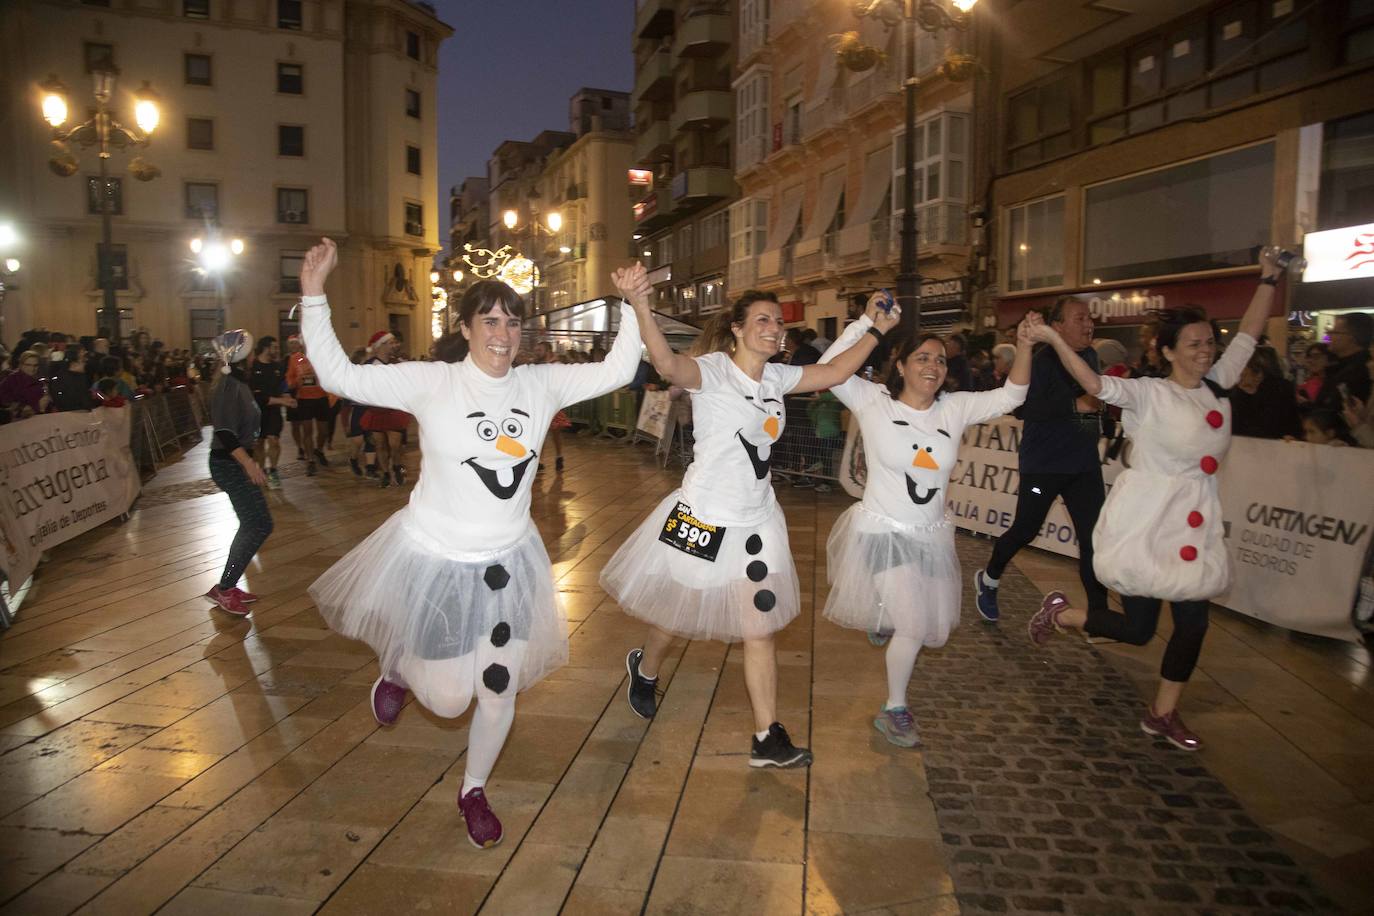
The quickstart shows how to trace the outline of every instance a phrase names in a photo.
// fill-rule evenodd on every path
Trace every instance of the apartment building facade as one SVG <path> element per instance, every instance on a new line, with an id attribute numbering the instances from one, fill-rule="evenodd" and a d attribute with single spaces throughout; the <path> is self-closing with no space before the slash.
<path id="1" fill-rule="evenodd" d="M 1070 294 L 1086 301 L 1103 334 L 1134 346 L 1149 309 L 1191 303 L 1204 304 L 1228 334 L 1248 302 L 1256 280 L 1255 248 L 1273 242 L 1300 252 L 1315 233 L 1374 233 L 1374 6 L 1353 0 L 1301 4 L 1282 0 L 1154 3 L 1133 12 L 1077 7 L 1067 12 L 1044 0 L 1010 3 L 991 0 L 988 10 L 998 25 L 980 32 L 978 53 L 990 67 L 978 130 L 996 154 L 979 163 L 978 185 L 988 187 L 988 269 L 983 279 L 982 324 L 1010 328 L 1026 310 Z M 1271 339 L 1297 341 L 1319 336 L 1330 309 L 1374 306 L 1374 259 L 1366 259 L 1367 275 L 1335 282 L 1316 253 L 1306 281 L 1291 276 L 1278 290 L 1287 314 L 1270 322 Z"/>
<path id="2" fill-rule="evenodd" d="M 112 64 L 121 70 L 112 107 L 118 120 L 133 122 L 130 94 L 146 80 L 161 96 L 161 121 L 147 149 L 114 154 L 106 192 L 113 205 L 113 264 L 123 329 L 144 328 L 170 346 L 202 345 L 224 325 L 279 335 L 295 328 L 286 315 L 298 296 L 297 272 L 305 250 L 323 235 L 340 241 L 340 268 L 331 289 L 339 335 L 346 345 L 360 343 L 378 328 L 390 328 L 423 351 L 429 336 L 428 276 L 432 254 L 440 248 L 435 97 L 439 44 L 452 33 L 428 5 L 398 0 L 278 0 L 250 5 L 217 0 L 16 0 L 0 7 L 0 67 L 13 91 L 1 103 L 15 133 L 0 153 L 0 209 L 28 240 L 23 275 L 6 300 L 10 329 L 40 325 L 80 334 L 93 333 L 103 293 L 99 287 L 100 191 L 95 151 L 74 149 L 81 168 L 66 179 L 49 170 L 49 128 L 39 115 L 39 85 L 55 74 L 68 88 L 73 119 L 84 119 L 92 98 L 90 71 Z M 243 238 L 246 250 L 219 276 L 198 272 L 191 238 Z M 123 170 L 135 151 L 161 169 L 161 177 L 143 183 Z"/>
<path id="3" fill-rule="evenodd" d="M 730 209 L 729 293 L 755 287 L 778 293 L 789 323 L 805 322 L 831 339 L 842 325 L 851 296 L 894 286 L 899 262 L 902 204 L 904 117 L 900 31 L 873 18 L 856 19 L 851 4 L 833 0 L 740 0 L 739 56 L 734 83 L 736 106 L 735 168 L 742 196 Z M 972 85 L 948 80 L 940 69 L 948 50 L 959 47 L 962 32 L 918 33 L 915 71 L 919 78 L 915 187 L 919 234 L 918 265 L 923 278 L 923 324 L 945 328 L 966 318 L 971 253 L 968 216 L 973 148 Z M 836 37 L 848 32 L 882 53 L 879 62 L 866 72 L 852 72 L 840 64 Z"/>
<path id="4" fill-rule="evenodd" d="M 635 256 L 648 267 L 656 290 L 656 309 L 690 319 L 704 319 L 724 305 L 729 233 L 729 205 L 738 195 L 731 162 L 736 102 L 731 88 L 738 4 L 707 0 L 639 0 L 634 26 L 635 83 L 633 97 L 635 117 L 633 205 Z"/>

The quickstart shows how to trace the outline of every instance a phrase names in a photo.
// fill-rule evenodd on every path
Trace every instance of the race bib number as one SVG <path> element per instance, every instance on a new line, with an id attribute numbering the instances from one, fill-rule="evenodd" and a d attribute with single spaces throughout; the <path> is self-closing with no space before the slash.
<path id="1" fill-rule="evenodd" d="M 726 531 L 725 527 L 709 525 L 694 517 L 690 506 L 680 500 L 669 513 L 659 537 L 660 541 L 687 554 L 710 562 L 714 562 Z"/>

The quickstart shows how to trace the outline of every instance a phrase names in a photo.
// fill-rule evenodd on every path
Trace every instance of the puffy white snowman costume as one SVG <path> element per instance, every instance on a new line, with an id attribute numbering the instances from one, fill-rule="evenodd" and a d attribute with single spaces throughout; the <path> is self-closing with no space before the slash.
<path id="1" fill-rule="evenodd" d="M 303 299 L 302 334 L 323 388 L 355 402 L 408 412 L 418 419 L 423 466 L 407 504 L 321 576 L 308 590 L 328 623 L 341 634 L 368 642 L 379 656 L 383 673 L 404 683 L 424 706 L 445 717 L 459 716 L 476 695 L 511 696 L 568 661 L 566 622 L 557 602 L 548 555 L 530 517 L 531 489 L 544 436 L 556 411 L 630 383 L 638 366 L 642 344 L 634 309 L 622 304 L 620 331 L 604 363 L 580 365 L 539 364 L 514 367 L 502 378 L 492 378 L 467 359 L 456 363 L 419 362 L 358 366 L 351 363 L 337 341 L 323 296 Z"/>

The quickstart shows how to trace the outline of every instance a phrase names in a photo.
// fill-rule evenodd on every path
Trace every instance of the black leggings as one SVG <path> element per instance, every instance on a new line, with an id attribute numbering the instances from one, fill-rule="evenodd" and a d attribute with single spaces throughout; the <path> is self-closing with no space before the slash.
<path id="1" fill-rule="evenodd" d="M 1180 683 L 1188 681 L 1196 665 L 1209 623 L 1209 601 L 1171 601 L 1174 627 L 1162 660 L 1161 675 L 1163 679 Z M 1087 633 L 1135 645 L 1144 645 L 1154 636 L 1162 606 L 1162 599 L 1122 595 L 1124 614 L 1105 609 L 1089 609 L 1084 629 Z"/>
<path id="2" fill-rule="evenodd" d="M 239 521 L 239 528 L 231 544 L 226 565 L 219 584 L 221 589 L 233 588 L 258 550 L 273 530 L 272 517 L 262 490 L 250 480 L 247 473 L 235 459 L 221 452 L 212 452 L 210 458 L 210 471 L 212 479 L 229 497 Z"/>
<path id="3" fill-rule="evenodd" d="M 1011 526 L 997 540 L 986 568 L 986 575 L 998 580 L 1012 558 L 1038 535 L 1056 497 L 1061 495 L 1075 528 L 1079 553 L 1080 578 L 1085 589 L 1089 609 L 1107 610 L 1107 591 L 1097 579 L 1093 569 L 1092 533 L 1105 499 L 1103 477 L 1099 466 L 1092 470 L 1077 474 L 1021 474 L 1015 516 Z"/>

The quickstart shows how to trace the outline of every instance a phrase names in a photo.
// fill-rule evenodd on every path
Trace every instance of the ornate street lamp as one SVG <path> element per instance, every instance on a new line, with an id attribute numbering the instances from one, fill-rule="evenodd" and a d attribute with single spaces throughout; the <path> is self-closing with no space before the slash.
<path id="1" fill-rule="evenodd" d="M 530 257 L 526 258 L 517 253 L 512 256 L 507 264 L 508 269 L 502 278 L 523 295 L 527 292 L 531 294 L 531 302 L 535 313 L 539 311 L 538 290 L 541 273 L 535 260 L 541 233 L 554 239 L 563 227 L 562 213 L 556 210 L 547 211 L 541 223 L 537 209 L 538 193 L 531 191 L 528 205 L 529 217 L 524 226 L 520 228 L 520 214 L 514 209 L 506 209 L 501 217 L 507 230 L 529 237 Z"/>
<path id="2" fill-rule="evenodd" d="M 896 280 L 898 301 L 902 306 L 902 322 L 912 334 L 920 331 L 920 277 L 917 256 L 918 233 L 915 206 L 915 136 L 919 82 L 916 72 L 916 29 L 934 33 L 947 29 L 967 30 L 976 0 L 853 0 L 852 11 L 859 18 L 873 17 L 889 28 L 901 26 L 905 61 L 904 88 L 905 113 L 903 158 L 905 179 L 902 198 L 902 216 L 899 270 Z M 873 66 L 883 57 L 878 49 L 863 45 L 855 37 L 842 39 L 837 55 L 846 68 L 862 72 Z M 946 78 L 957 82 L 969 79 L 977 69 L 977 62 L 969 55 L 951 53 L 940 70 Z"/>
<path id="3" fill-rule="evenodd" d="M 227 241 L 216 234 L 208 237 L 195 237 L 188 243 L 196 262 L 195 272 L 213 282 L 215 287 L 217 309 L 221 331 L 228 329 L 227 309 L 224 302 L 224 275 L 232 269 L 235 259 L 244 253 L 246 243 L 240 238 L 233 238 Z"/>
<path id="4" fill-rule="evenodd" d="M 79 164 L 71 146 L 97 147 L 99 159 L 99 197 L 102 221 L 102 241 L 97 261 L 103 300 L 98 323 L 100 335 L 112 341 L 118 340 L 119 323 L 112 257 L 112 218 L 108 166 L 111 150 L 148 145 L 160 119 L 159 97 L 145 80 L 135 94 L 134 112 L 136 127 L 128 127 L 116 120 L 109 109 L 119 72 L 117 68 L 108 66 L 92 73 L 96 110 L 89 120 L 64 130 L 69 112 L 67 87 L 53 74 L 42 85 L 41 114 L 52 129 L 54 154 L 48 164 L 58 176 L 69 177 L 78 170 Z M 162 174 L 160 168 L 135 155 L 127 167 L 136 180 L 150 181 Z"/>

